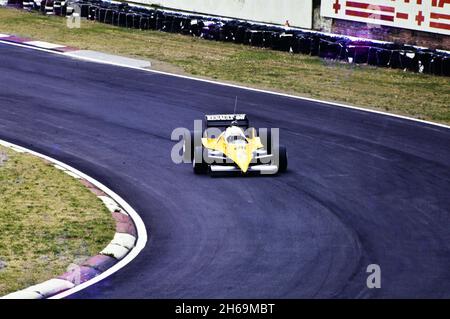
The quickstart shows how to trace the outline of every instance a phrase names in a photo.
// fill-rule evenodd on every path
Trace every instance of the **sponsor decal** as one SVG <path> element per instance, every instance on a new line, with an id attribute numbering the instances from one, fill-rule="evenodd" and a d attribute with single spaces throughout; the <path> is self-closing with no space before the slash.
<path id="1" fill-rule="evenodd" d="M 213 115 L 206 115 L 207 122 L 208 121 L 226 121 L 230 120 L 231 121 L 235 119 L 238 120 L 245 120 L 246 116 L 246 114 L 217 114 Z"/>

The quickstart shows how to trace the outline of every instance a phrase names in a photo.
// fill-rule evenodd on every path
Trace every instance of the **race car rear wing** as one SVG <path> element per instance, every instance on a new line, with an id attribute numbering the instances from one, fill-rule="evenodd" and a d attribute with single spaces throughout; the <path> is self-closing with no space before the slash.
<path id="1" fill-rule="evenodd" d="M 236 121 L 238 126 L 246 129 L 247 128 L 249 127 L 249 121 L 246 115 L 247 114 L 216 114 L 214 115 L 207 115 L 205 116 L 205 120 L 206 128 L 213 127 L 223 128 L 231 126 L 231 122 Z"/>

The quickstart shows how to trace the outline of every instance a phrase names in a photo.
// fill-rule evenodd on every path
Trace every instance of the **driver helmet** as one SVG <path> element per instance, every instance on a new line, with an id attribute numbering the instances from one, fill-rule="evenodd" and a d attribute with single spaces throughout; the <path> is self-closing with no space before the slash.
<path id="1" fill-rule="evenodd" d="M 225 138 L 228 143 L 239 143 L 246 142 L 246 139 L 244 133 L 241 128 L 240 128 L 236 126 L 232 126 L 228 128 L 227 128 L 225 132 Z"/>

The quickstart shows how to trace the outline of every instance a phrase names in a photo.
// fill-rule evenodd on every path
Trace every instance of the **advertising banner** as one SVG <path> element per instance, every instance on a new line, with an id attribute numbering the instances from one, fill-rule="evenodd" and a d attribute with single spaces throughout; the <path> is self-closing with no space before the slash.
<path id="1" fill-rule="evenodd" d="M 322 0 L 321 5 L 321 15 L 327 17 L 388 26 L 429 32 L 450 35 L 450 0 L 369 0 L 357 1 L 335 0 Z"/>

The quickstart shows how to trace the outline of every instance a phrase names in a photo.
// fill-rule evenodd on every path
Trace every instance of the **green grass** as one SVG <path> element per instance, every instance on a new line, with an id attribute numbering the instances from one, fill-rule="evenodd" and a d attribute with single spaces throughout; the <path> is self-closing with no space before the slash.
<path id="1" fill-rule="evenodd" d="M 0 146 L 0 296 L 42 282 L 65 272 L 70 264 L 87 258 L 98 253 L 110 242 L 114 235 L 115 225 L 110 213 L 98 198 L 78 181 L 39 158 L 26 154 L 21 154 Z"/>
<path id="2" fill-rule="evenodd" d="M 303 55 L 296 55 L 228 43 L 209 41 L 191 37 L 154 31 L 131 30 L 83 20 L 80 29 L 70 29 L 66 27 L 65 20 L 59 17 L 46 17 L 39 14 L 3 8 L 0 12 L 0 33 L 14 34 L 76 47 L 151 60 L 155 69 L 213 79 L 314 98 L 345 103 L 443 123 L 450 124 L 450 79 L 448 78 L 361 65 L 346 64 Z"/>

